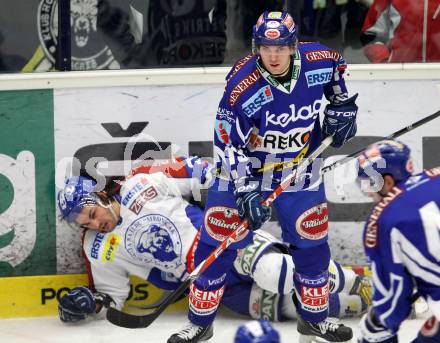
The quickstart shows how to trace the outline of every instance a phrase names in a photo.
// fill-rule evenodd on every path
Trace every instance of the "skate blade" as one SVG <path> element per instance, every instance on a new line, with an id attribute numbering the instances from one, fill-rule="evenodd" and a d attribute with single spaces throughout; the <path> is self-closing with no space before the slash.
<path id="1" fill-rule="evenodd" d="M 315 336 L 304 335 L 300 334 L 299 339 L 299 343 L 334 343 L 322 338 Z M 345 343 L 352 342 L 351 338 L 350 340 L 343 342 Z"/>

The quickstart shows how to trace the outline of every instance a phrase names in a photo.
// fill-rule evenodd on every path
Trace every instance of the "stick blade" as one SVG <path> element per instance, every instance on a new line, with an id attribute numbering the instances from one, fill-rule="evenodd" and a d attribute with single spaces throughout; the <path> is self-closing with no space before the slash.
<path id="1" fill-rule="evenodd" d="M 121 327 L 134 329 L 139 328 L 145 328 L 149 326 L 157 317 L 160 313 L 153 312 L 149 314 L 137 315 L 127 313 L 120 311 L 112 307 L 108 307 L 106 316 L 107 320 L 113 324 Z"/>
<path id="2" fill-rule="evenodd" d="M 145 328 L 152 324 L 155 319 L 170 305 L 180 298 L 190 284 L 192 279 L 193 278 L 189 277 L 179 285 L 177 289 L 167 295 L 160 305 L 151 313 L 138 315 L 128 313 L 120 311 L 112 307 L 108 307 L 106 316 L 107 320 L 113 324 L 121 327 L 130 328 Z"/>

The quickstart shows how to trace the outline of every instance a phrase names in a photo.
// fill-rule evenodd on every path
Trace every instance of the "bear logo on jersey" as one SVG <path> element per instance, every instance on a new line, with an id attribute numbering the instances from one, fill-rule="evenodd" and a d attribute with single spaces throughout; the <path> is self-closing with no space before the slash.
<path id="1" fill-rule="evenodd" d="M 145 263 L 151 263 L 155 265 L 160 269 L 176 268 L 182 264 L 181 258 L 182 252 L 182 242 L 177 229 L 173 223 L 167 217 L 157 214 L 150 214 L 142 217 L 134 221 L 127 229 L 125 236 L 125 247 L 129 254 L 134 258 Z"/>

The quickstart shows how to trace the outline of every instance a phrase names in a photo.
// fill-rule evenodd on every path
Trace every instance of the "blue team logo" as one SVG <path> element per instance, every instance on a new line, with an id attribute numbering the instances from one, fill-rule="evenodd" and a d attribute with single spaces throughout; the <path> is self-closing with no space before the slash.
<path id="1" fill-rule="evenodd" d="M 271 89 L 269 85 L 266 86 L 261 88 L 250 98 L 245 102 L 243 103 L 242 108 L 245 114 L 249 117 L 259 110 L 261 109 L 262 105 L 263 105 L 269 102 L 273 101 L 273 95 Z"/>
<path id="2" fill-rule="evenodd" d="M 182 264 L 181 258 L 182 250 L 182 242 L 177 229 L 173 223 L 167 217 L 157 214 L 150 214 L 142 217 L 133 222 L 127 229 L 125 236 L 125 247 L 129 254 L 134 258 L 144 263 L 150 263 L 155 265 L 161 269 L 175 269 Z"/>
<path id="3" fill-rule="evenodd" d="M 330 82 L 333 74 L 333 69 L 331 68 L 322 68 L 324 69 L 319 69 L 306 72 L 305 75 L 307 81 L 308 87 L 317 86 L 315 85 L 324 84 Z"/>

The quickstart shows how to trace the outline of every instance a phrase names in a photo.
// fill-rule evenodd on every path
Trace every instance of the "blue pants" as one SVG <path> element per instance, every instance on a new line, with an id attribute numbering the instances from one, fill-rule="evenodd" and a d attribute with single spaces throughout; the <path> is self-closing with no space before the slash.
<path id="1" fill-rule="evenodd" d="M 303 248 L 317 246 L 327 242 L 328 215 L 324 187 L 322 182 L 317 189 L 312 191 L 282 192 L 273 204 L 282 230 L 282 240 L 298 248 Z M 215 247 L 239 225 L 240 221 L 233 192 L 232 186 L 217 179 L 211 186 L 208 192 L 207 201 L 205 207 L 205 213 L 202 228 L 201 240 L 206 243 Z M 242 248 L 249 244 L 252 240 L 252 232 L 250 232 L 238 242 L 231 245 L 229 249 L 237 249 Z M 271 193 L 268 190 L 262 193 L 264 199 Z"/>
<path id="2" fill-rule="evenodd" d="M 314 191 L 283 192 L 273 203 L 282 231 L 282 239 L 291 245 L 290 251 L 296 266 L 295 279 L 295 286 L 300 304 L 297 311 L 306 321 L 319 322 L 326 318 L 328 314 L 328 268 L 330 256 L 327 240 L 328 217 L 325 197 L 324 186 L 322 182 Z M 253 233 L 249 232 L 231 245 L 205 273 L 193 283 L 193 288 L 190 293 L 190 306 L 189 319 L 197 325 L 208 326 L 214 319 L 218 305 L 217 298 L 223 295 L 227 274 L 231 271 L 236 254 L 236 250 L 244 247 L 252 241 Z M 200 241 L 195 253 L 196 264 L 203 260 L 210 252 L 234 230 L 238 227 L 240 222 L 232 187 L 216 178 L 209 190 L 205 210 Z M 200 297 L 216 299 L 209 304 L 205 304 Z M 263 192 L 263 198 L 267 196 L 271 192 Z M 212 306 L 209 310 L 201 306 Z"/>

